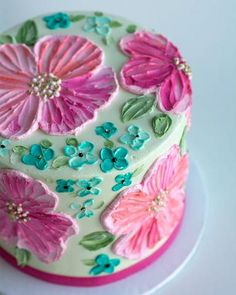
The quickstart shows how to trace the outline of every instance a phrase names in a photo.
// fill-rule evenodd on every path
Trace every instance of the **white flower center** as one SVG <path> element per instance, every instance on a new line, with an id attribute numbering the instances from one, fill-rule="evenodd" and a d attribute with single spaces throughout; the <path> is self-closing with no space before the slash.
<path id="1" fill-rule="evenodd" d="M 192 77 L 192 72 L 191 68 L 187 62 L 183 59 L 181 59 L 177 57 L 173 59 L 173 61 L 176 66 L 178 70 L 182 70 L 189 78 L 190 80 Z"/>
<path id="2" fill-rule="evenodd" d="M 6 205 L 8 215 L 11 220 L 16 221 L 22 223 L 22 222 L 26 222 L 30 220 L 29 213 L 28 211 L 24 211 L 22 205 L 22 204 L 17 205 L 13 202 L 7 202 Z"/>
<path id="3" fill-rule="evenodd" d="M 29 93 L 41 97 L 46 101 L 48 99 L 52 99 L 55 97 L 59 97 L 60 95 L 61 87 L 61 83 L 62 83 L 61 79 L 55 76 L 54 74 L 50 73 L 48 74 L 46 73 L 35 76 L 30 83 L 30 88 Z"/>
<path id="4" fill-rule="evenodd" d="M 167 199 L 168 191 L 166 190 L 162 190 L 156 198 L 151 203 L 151 205 L 148 210 L 150 212 L 152 212 L 152 214 L 156 215 L 156 213 L 158 213 L 166 207 L 167 203 Z"/>

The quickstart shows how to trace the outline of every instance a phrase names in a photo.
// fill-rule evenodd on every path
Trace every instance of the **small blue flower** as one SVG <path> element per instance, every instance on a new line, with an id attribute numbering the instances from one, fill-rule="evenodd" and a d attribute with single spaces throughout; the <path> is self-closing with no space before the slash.
<path id="1" fill-rule="evenodd" d="M 104 172 L 108 172 L 114 168 L 118 170 L 123 170 L 127 168 L 128 166 L 128 162 L 126 158 L 128 155 L 128 150 L 122 147 L 119 147 L 114 150 L 104 147 L 106 148 L 102 148 L 100 152 L 100 157 L 102 161 L 102 162 L 100 165 L 101 170 Z"/>
<path id="2" fill-rule="evenodd" d="M 94 147 L 94 145 L 90 142 L 86 141 L 82 141 L 77 147 L 70 145 L 65 146 L 64 149 L 64 155 L 70 158 L 68 163 L 70 167 L 76 170 L 80 169 L 83 166 L 87 164 L 87 165 L 91 165 L 96 163 L 98 159 L 97 158 L 93 153 Z"/>
<path id="3" fill-rule="evenodd" d="M 110 34 L 111 30 L 110 25 L 111 21 L 109 18 L 102 16 L 90 16 L 92 17 L 88 17 L 85 24 L 83 28 L 84 31 L 89 32 L 95 32 L 104 37 Z"/>
<path id="4" fill-rule="evenodd" d="M 74 191 L 74 187 L 73 186 L 75 183 L 75 181 L 70 179 L 66 180 L 60 179 L 56 181 L 57 183 L 56 191 L 61 193 L 62 192 L 72 192 Z"/>
<path id="5" fill-rule="evenodd" d="M 71 23 L 69 15 L 68 15 L 64 13 L 58 13 L 56 14 L 50 15 L 43 18 L 44 22 L 45 21 L 48 28 L 54 30 L 54 29 L 63 28 L 67 28 L 69 27 Z"/>
<path id="6" fill-rule="evenodd" d="M 94 216 L 94 215 L 93 211 L 88 209 L 88 207 L 91 207 L 94 203 L 94 199 L 89 199 L 82 203 L 82 205 L 76 203 L 72 203 L 70 206 L 71 209 L 76 210 L 80 210 L 75 214 L 75 218 L 79 220 L 85 217 L 90 218 Z"/>
<path id="7" fill-rule="evenodd" d="M 52 160 L 54 156 L 54 151 L 50 148 L 44 148 L 40 145 L 36 144 L 34 144 L 30 147 L 29 154 L 27 155 L 23 155 L 21 159 L 22 162 L 27 165 L 32 165 L 36 167 L 36 168 L 40 170 L 44 170 L 48 168 L 48 161 Z"/>
<path id="8" fill-rule="evenodd" d="M 105 138 L 106 139 L 110 139 L 113 135 L 117 133 L 118 129 L 115 127 L 113 123 L 109 122 L 105 122 L 103 125 L 99 126 L 97 126 L 95 130 L 96 134 L 101 136 Z"/>
<path id="9" fill-rule="evenodd" d="M 132 181 L 132 178 L 133 174 L 131 173 L 126 173 L 128 174 L 118 175 L 115 177 L 115 181 L 118 183 L 112 187 L 113 192 L 114 191 L 117 191 L 124 187 L 124 186 L 128 186 L 131 185 Z"/>
<path id="10" fill-rule="evenodd" d="M 120 141 L 123 143 L 127 144 L 134 150 L 138 150 L 142 148 L 143 148 L 145 142 L 146 142 L 150 139 L 150 135 L 137 126 L 133 125 L 130 125 L 128 128 L 128 133 L 120 137 Z"/>
<path id="11" fill-rule="evenodd" d="M 8 140 L 4 140 L 0 141 L 0 157 L 4 157 L 8 155 L 9 153 L 9 147 L 11 146 L 11 142 Z"/>
<path id="12" fill-rule="evenodd" d="M 102 180 L 100 178 L 96 177 L 93 178 L 89 180 L 79 180 L 77 183 L 77 184 L 81 189 L 79 190 L 77 195 L 81 197 L 84 197 L 90 194 L 95 195 L 99 195 L 101 191 L 100 189 L 95 186 L 99 184 L 100 184 Z"/>
<path id="13" fill-rule="evenodd" d="M 95 260 L 97 264 L 97 265 L 92 268 L 89 273 L 92 275 L 98 275 L 104 272 L 105 273 L 110 274 L 114 272 L 115 271 L 115 267 L 119 265 L 120 263 L 120 259 L 110 259 L 108 255 L 104 254 L 101 254 L 97 256 Z"/>

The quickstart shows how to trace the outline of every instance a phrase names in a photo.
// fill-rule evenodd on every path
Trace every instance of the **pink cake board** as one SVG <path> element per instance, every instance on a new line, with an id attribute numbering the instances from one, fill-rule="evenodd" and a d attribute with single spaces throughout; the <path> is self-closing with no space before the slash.
<path id="1" fill-rule="evenodd" d="M 199 170 L 195 161 L 191 160 L 190 169 L 190 174 L 187 186 L 187 195 L 186 210 L 183 221 L 177 236 L 165 253 L 156 260 L 153 264 L 139 272 L 127 278 L 109 285 L 96 287 L 96 295 L 112 294 L 113 295 L 138 295 L 155 294 L 157 290 L 174 278 L 189 261 L 196 251 L 202 237 L 206 218 L 207 206 L 206 194 Z M 38 280 L 23 273 L 14 268 L 0 258 L 0 295 L 15 295 L 17 290 L 17 295 L 25 295 L 28 291 L 32 295 L 50 294 L 65 295 L 69 294 L 72 295 L 76 294 L 91 295 L 95 292 L 95 288 L 67 287 L 54 285 Z"/>

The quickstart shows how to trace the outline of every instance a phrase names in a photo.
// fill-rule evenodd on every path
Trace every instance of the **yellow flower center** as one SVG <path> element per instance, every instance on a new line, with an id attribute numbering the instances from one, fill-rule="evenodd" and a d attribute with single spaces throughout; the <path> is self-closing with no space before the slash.
<path id="1" fill-rule="evenodd" d="M 188 77 L 190 80 L 192 77 L 192 72 L 191 68 L 188 63 L 184 60 L 177 57 L 176 56 L 173 61 L 176 66 L 178 70 L 182 70 Z"/>
<path id="2" fill-rule="evenodd" d="M 151 203 L 151 207 L 149 207 L 148 211 L 156 214 L 157 213 L 158 213 L 166 207 L 167 203 L 167 197 L 168 191 L 166 190 L 162 190 L 162 192 L 161 190 L 159 194 Z"/>
<path id="3" fill-rule="evenodd" d="M 29 213 L 28 211 L 24 211 L 22 205 L 22 204 L 17 205 L 13 202 L 8 202 L 6 203 L 7 211 L 8 215 L 11 220 L 16 221 L 22 223 L 22 222 L 26 222 L 30 220 Z"/>
<path id="4" fill-rule="evenodd" d="M 54 74 L 50 73 L 48 74 L 46 73 L 35 76 L 30 83 L 30 88 L 29 93 L 41 97 L 46 101 L 48 99 L 52 99 L 55 97 L 59 97 L 60 95 L 61 87 L 61 83 L 62 83 L 61 79 L 55 76 Z"/>

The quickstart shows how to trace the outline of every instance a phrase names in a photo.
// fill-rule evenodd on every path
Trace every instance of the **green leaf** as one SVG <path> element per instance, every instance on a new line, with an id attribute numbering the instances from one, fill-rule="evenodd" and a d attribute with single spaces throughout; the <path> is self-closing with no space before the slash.
<path id="1" fill-rule="evenodd" d="M 66 166 L 68 163 L 68 159 L 67 157 L 62 155 L 63 156 L 59 156 L 54 159 L 52 163 L 52 168 L 57 169 L 63 166 Z"/>
<path id="2" fill-rule="evenodd" d="M 16 247 L 15 250 L 15 257 L 17 261 L 17 265 L 23 267 L 25 267 L 28 263 L 31 257 L 31 253 L 28 251 L 24 249 L 21 249 Z"/>
<path id="3" fill-rule="evenodd" d="M 18 145 L 16 147 L 15 145 L 12 149 L 12 152 L 16 154 L 21 155 L 25 154 L 28 150 L 28 148 L 24 146 Z"/>
<path id="4" fill-rule="evenodd" d="M 16 41 L 14 37 L 10 35 L 0 35 L 0 44 L 5 44 L 9 43 L 7 44 L 12 43 L 16 43 Z"/>
<path id="5" fill-rule="evenodd" d="M 107 36 L 102 39 L 102 40 L 104 44 L 108 46 L 109 45 L 114 42 L 114 38 L 113 40 L 112 36 Z"/>
<path id="6" fill-rule="evenodd" d="M 115 237 L 110 233 L 105 231 L 97 231 L 99 232 L 94 232 L 83 237 L 84 238 L 80 241 L 80 245 L 81 245 L 85 248 L 90 251 L 95 251 L 105 247 L 114 241 Z"/>
<path id="7" fill-rule="evenodd" d="M 121 25 L 123 24 L 118 21 L 111 21 L 109 24 L 110 27 L 113 28 L 117 28 L 123 26 Z"/>
<path id="8" fill-rule="evenodd" d="M 96 261 L 93 259 L 86 259 L 82 260 L 83 264 L 87 266 L 92 266 L 96 265 Z"/>
<path id="9" fill-rule="evenodd" d="M 97 210 L 103 207 L 105 203 L 104 201 L 101 201 L 99 204 L 93 207 L 94 210 Z"/>
<path id="10" fill-rule="evenodd" d="M 100 17 L 98 16 L 103 16 L 104 15 L 103 12 L 95 12 L 94 15 Z"/>
<path id="11" fill-rule="evenodd" d="M 152 110 L 155 100 L 155 98 L 153 97 L 144 96 L 140 96 L 138 97 L 132 98 L 128 100 L 128 102 L 124 105 L 122 109 L 121 118 L 123 122 L 127 122 L 131 120 L 143 117 L 146 113 L 150 113 Z"/>
<path id="12" fill-rule="evenodd" d="M 16 40 L 18 43 L 22 43 L 28 45 L 28 46 L 32 46 L 37 42 L 38 38 L 38 30 L 36 24 L 33 20 L 29 20 L 22 25 L 18 31 L 16 36 Z"/>
<path id="13" fill-rule="evenodd" d="M 132 174 L 133 177 L 135 177 L 141 174 L 144 168 L 144 165 L 141 166 L 134 170 L 134 172 Z"/>
<path id="14" fill-rule="evenodd" d="M 127 33 L 134 33 L 137 29 L 137 25 L 133 24 L 129 25 L 126 29 Z"/>
<path id="15" fill-rule="evenodd" d="M 79 144 L 77 139 L 75 138 L 67 138 L 66 140 L 66 144 L 69 145 L 71 145 L 77 147 L 78 145 Z"/>
<path id="16" fill-rule="evenodd" d="M 154 117 L 152 122 L 153 130 L 156 136 L 158 137 L 162 137 L 169 129 L 172 123 L 172 121 L 169 115 L 163 113 Z"/>
<path id="17" fill-rule="evenodd" d="M 186 141 L 187 129 L 188 131 L 187 125 L 184 129 L 179 145 L 180 147 L 181 156 L 182 154 L 183 156 L 186 151 Z"/>
<path id="18" fill-rule="evenodd" d="M 77 22 L 82 20 L 87 16 L 83 15 L 70 15 L 70 21 L 73 22 Z"/>
<path id="19" fill-rule="evenodd" d="M 47 149 L 48 147 L 49 149 L 52 145 L 52 144 L 49 140 L 42 140 L 40 143 L 41 146 Z"/>
<path id="20" fill-rule="evenodd" d="M 114 148 L 115 145 L 113 141 L 109 140 L 107 140 L 104 142 L 104 146 L 111 149 Z"/>

